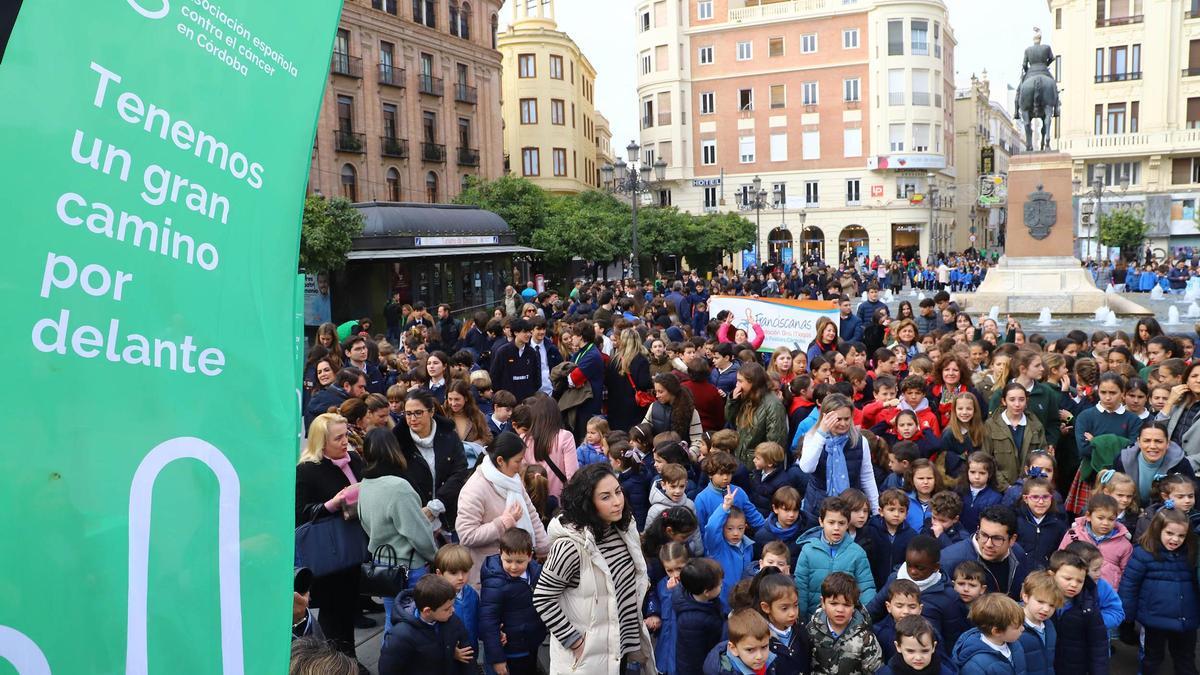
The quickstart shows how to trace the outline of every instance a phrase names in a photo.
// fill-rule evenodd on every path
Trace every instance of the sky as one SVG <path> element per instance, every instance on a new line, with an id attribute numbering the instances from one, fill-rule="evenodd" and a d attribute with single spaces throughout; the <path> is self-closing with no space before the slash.
<path id="1" fill-rule="evenodd" d="M 601 112 L 609 119 L 613 133 L 613 144 L 621 155 L 629 140 L 637 138 L 638 101 L 636 97 L 635 0 L 556 0 L 558 27 L 573 38 L 597 70 L 596 97 Z M 1005 85 L 1017 86 L 1023 50 L 1032 43 L 1033 26 L 1041 27 L 1046 44 L 1052 44 L 1050 14 L 1046 0 L 1004 0 L 1004 11 L 997 11 L 996 4 L 982 0 L 944 0 L 949 8 L 951 26 L 957 41 L 955 82 L 958 88 L 969 86 L 971 74 L 981 75 L 986 68 L 991 84 L 992 98 L 1005 103 Z M 515 0 L 507 0 L 500 13 L 502 31 L 507 25 Z"/>

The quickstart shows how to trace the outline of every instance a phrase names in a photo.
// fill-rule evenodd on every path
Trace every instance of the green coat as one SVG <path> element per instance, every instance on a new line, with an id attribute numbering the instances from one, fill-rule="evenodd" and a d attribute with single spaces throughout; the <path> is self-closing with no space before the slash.
<path id="1" fill-rule="evenodd" d="M 1043 429 L 1046 440 L 1046 444 L 1057 447 L 1059 443 L 1061 434 L 1061 423 L 1058 416 L 1061 403 L 1061 392 L 1044 382 L 1037 382 L 1028 394 L 1027 407 L 1027 413 L 1037 418 Z M 993 411 L 993 417 L 996 411 L 1003 408 L 1001 400 L 1004 387 L 998 385 L 994 389 L 989 402 L 989 411 Z"/>
<path id="2" fill-rule="evenodd" d="M 1010 430 L 1001 417 L 1001 410 L 990 416 L 985 423 L 982 449 L 995 459 L 997 466 L 997 481 L 1004 490 L 1020 478 L 1022 468 L 1031 451 L 1047 447 L 1046 433 L 1037 417 L 1026 412 L 1026 426 L 1021 447 L 1017 448 Z"/>
<path id="3" fill-rule="evenodd" d="M 777 443 L 782 447 L 788 447 L 789 435 L 789 423 L 787 413 L 781 401 L 773 394 L 766 394 L 754 412 L 750 425 L 739 426 L 735 423 L 742 404 L 741 399 L 734 399 L 731 395 L 726 402 L 726 420 L 736 427 L 739 437 L 739 442 L 735 452 L 736 458 L 748 467 L 753 466 L 754 449 L 758 444 L 769 441 Z"/>

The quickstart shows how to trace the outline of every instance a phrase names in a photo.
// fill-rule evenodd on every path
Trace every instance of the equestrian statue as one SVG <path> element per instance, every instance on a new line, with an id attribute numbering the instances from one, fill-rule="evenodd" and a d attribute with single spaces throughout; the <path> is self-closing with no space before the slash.
<path id="1" fill-rule="evenodd" d="M 1020 83 L 1017 90 L 1016 99 L 1017 111 L 1025 129 L 1026 147 L 1034 152 L 1032 119 L 1041 119 L 1041 141 L 1039 150 L 1046 151 L 1050 149 L 1050 133 L 1051 119 L 1060 116 L 1060 106 L 1057 83 L 1049 68 L 1057 60 L 1050 46 L 1042 44 L 1041 29 L 1034 28 L 1034 44 L 1025 50 Z"/>

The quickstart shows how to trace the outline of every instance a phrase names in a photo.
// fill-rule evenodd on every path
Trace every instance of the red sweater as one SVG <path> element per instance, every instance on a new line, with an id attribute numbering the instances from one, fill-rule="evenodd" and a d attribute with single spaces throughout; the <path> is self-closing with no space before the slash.
<path id="1" fill-rule="evenodd" d="M 705 431 L 715 431 L 725 428 L 725 398 L 720 394 L 720 390 L 708 381 L 696 382 L 689 379 L 685 379 L 680 383 L 692 393 L 695 408 L 699 415 L 702 427 Z"/>

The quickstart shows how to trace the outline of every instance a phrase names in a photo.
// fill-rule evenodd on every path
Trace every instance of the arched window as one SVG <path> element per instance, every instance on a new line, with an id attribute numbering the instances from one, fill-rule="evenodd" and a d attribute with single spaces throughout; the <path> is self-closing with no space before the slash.
<path id="1" fill-rule="evenodd" d="M 436 172 L 431 171 L 427 173 L 426 182 L 427 202 L 433 204 L 439 202 L 438 185 L 438 177 Z"/>
<path id="2" fill-rule="evenodd" d="M 493 14 L 491 18 L 491 49 L 497 49 L 498 25 L 498 18 L 496 14 Z"/>
<path id="3" fill-rule="evenodd" d="M 459 29 L 460 16 L 458 0 L 449 0 L 449 29 L 452 36 L 460 36 Z"/>
<path id="4" fill-rule="evenodd" d="M 388 192 L 388 199 L 393 202 L 398 202 L 403 201 L 401 195 L 400 175 L 396 168 L 389 168 L 386 174 L 386 180 Z"/>
<path id="5" fill-rule="evenodd" d="M 345 198 L 352 202 L 357 202 L 357 177 L 355 168 L 350 164 L 346 164 L 342 167 L 341 174 L 341 195 Z"/>
<path id="6" fill-rule="evenodd" d="M 464 1 L 461 5 L 459 12 L 459 25 L 458 36 L 464 39 L 470 39 L 471 7 L 469 3 Z"/>

